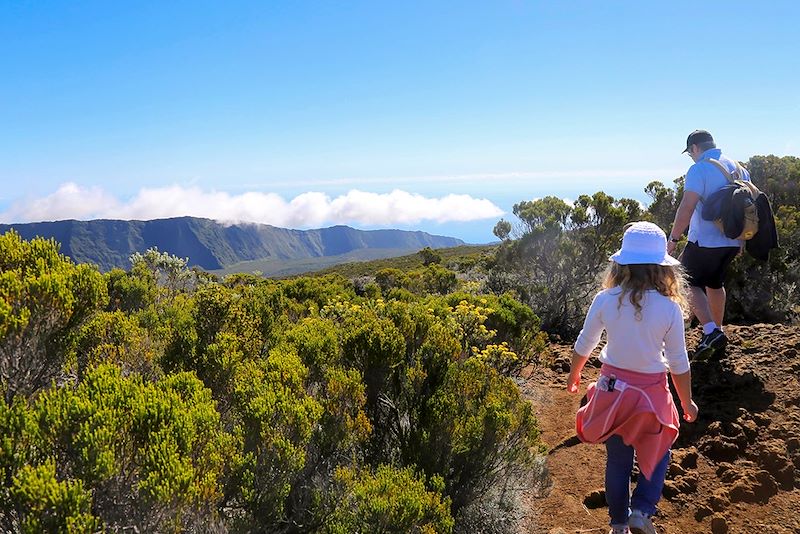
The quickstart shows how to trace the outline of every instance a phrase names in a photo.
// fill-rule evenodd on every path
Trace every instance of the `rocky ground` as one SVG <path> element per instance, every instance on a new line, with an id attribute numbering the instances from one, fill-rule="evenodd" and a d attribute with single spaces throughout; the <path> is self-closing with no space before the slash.
<path id="1" fill-rule="evenodd" d="M 800 533 L 800 356 L 800 327 L 761 324 L 727 327 L 730 345 L 717 360 L 692 363 L 694 397 L 700 409 L 698 420 L 691 424 L 683 422 L 677 443 L 673 446 L 673 457 L 658 515 L 653 520 L 660 533 Z M 605 451 L 602 445 L 584 445 L 575 438 L 574 417 L 582 396 L 568 394 L 565 389 L 571 347 L 553 345 L 549 367 L 528 367 L 519 382 L 524 395 L 533 403 L 548 448 L 549 487 L 543 492 L 531 492 L 525 495 L 524 509 L 528 511 L 519 533 L 567 534 L 608 532 L 603 486 Z M 582 390 L 598 376 L 599 364 L 594 357 L 584 371 Z M 694 347 L 699 339 L 699 329 L 686 334 L 688 347 Z"/>

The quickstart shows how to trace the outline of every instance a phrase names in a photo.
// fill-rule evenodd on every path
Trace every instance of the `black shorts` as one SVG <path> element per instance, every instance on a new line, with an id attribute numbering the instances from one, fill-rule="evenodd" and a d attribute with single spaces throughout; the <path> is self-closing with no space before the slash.
<path id="1" fill-rule="evenodd" d="M 728 268 L 731 262 L 740 251 L 740 247 L 723 247 L 715 248 L 701 247 L 692 242 L 688 242 L 680 258 L 687 275 L 689 286 L 705 287 L 716 289 L 722 288 L 724 283 Z"/>

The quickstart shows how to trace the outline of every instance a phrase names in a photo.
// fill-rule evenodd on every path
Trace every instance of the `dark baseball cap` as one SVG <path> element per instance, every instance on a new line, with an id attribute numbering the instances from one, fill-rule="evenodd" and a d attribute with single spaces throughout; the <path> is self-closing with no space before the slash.
<path id="1" fill-rule="evenodd" d="M 713 143 L 714 141 L 712 135 L 708 131 L 704 130 L 694 130 L 688 137 L 686 143 L 686 149 L 682 153 L 687 152 L 691 145 L 709 142 Z"/>

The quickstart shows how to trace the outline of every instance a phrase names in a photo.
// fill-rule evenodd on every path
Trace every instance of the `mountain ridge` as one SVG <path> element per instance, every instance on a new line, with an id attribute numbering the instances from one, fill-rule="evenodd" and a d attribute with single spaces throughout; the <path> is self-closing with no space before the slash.
<path id="1" fill-rule="evenodd" d="M 143 221 L 135 220 L 96 219 L 87 221 L 70 220 L 0 224 L 0 234 L 14 228 L 25 240 L 35 237 L 53 238 L 61 244 L 61 252 L 77 262 L 95 264 L 104 272 L 116 267 L 129 268 L 129 255 L 154 247 L 182 258 L 189 258 L 188 266 L 196 266 L 206 270 L 218 270 L 242 262 L 267 259 L 292 261 L 303 259 L 345 255 L 352 252 L 367 249 L 381 249 L 411 252 L 425 247 L 440 248 L 464 245 L 461 239 L 422 232 L 392 229 L 360 230 L 343 225 L 307 230 L 287 229 L 259 223 L 225 223 L 208 219 L 187 216 Z"/>

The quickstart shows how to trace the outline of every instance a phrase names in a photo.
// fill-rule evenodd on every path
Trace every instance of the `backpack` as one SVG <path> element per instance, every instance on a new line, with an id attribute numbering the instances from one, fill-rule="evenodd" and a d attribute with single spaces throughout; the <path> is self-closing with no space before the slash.
<path id="1" fill-rule="evenodd" d="M 723 234 L 730 239 L 747 240 L 752 239 L 759 230 L 759 217 L 756 199 L 761 193 L 756 186 L 749 181 L 741 179 L 741 165 L 737 162 L 733 175 L 717 160 L 710 158 L 706 160 L 716 166 L 723 174 L 728 181 L 726 185 L 709 196 L 704 203 L 701 215 L 705 220 L 713 221 Z"/>

